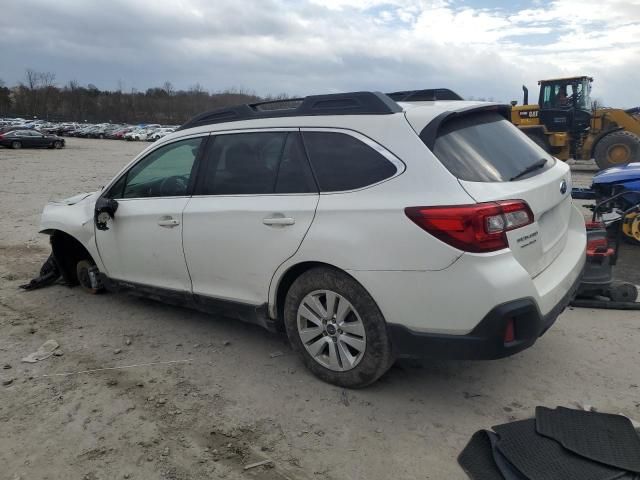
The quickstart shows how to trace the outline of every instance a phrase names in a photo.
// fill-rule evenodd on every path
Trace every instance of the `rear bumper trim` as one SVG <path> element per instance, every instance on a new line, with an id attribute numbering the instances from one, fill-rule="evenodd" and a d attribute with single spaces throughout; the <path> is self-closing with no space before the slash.
<path id="1" fill-rule="evenodd" d="M 582 279 L 581 273 L 563 297 L 546 315 L 542 315 L 535 301 L 531 298 L 522 298 L 499 305 L 492 309 L 469 334 L 463 335 L 438 334 L 417 332 L 398 324 L 388 324 L 388 331 L 395 354 L 400 358 L 469 359 L 497 359 L 515 354 L 531 346 L 550 328 L 574 297 Z M 504 344 L 504 333 L 509 320 L 513 320 L 515 328 L 515 340 Z"/>

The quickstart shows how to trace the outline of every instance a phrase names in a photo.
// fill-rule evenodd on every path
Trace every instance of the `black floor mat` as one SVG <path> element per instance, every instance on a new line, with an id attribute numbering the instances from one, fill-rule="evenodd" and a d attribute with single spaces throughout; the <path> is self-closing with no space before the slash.
<path id="1" fill-rule="evenodd" d="M 536 433 L 536 419 L 530 419 L 500 425 L 492 428 L 500 437 L 496 447 L 516 469 L 531 480 L 609 480 L 621 478 L 625 473 L 624 471 L 583 458 L 565 449 L 556 441 Z"/>
<path id="2" fill-rule="evenodd" d="M 640 437 L 635 431 L 631 422 L 625 416 L 577 410 L 559 407 L 555 411 L 544 407 L 536 407 L 536 429 L 539 434 L 552 438 L 560 443 L 567 449 L 584 457 L 609 465 L 633 472 L 640 473 Z"/>
<path id="3" fill-rule="evenodd" d="M 488 432 L 484 430 L 480 430 L 475 433 L 458 457 L 458 462 L 463 469 L 472 480 L 505 480 L 493 459 L 492 447 Z"/>
<path id="4" fill-rule="evenodd" d="M 499 440 L 498 435 L 492 432 L 487 432 L 489 438 L 491 443 L 493 458 L 495 463 L 505 480 L 528 480 L 527 477 L 520 473 L 504 456 L 497 448 L 497 444 Z"/>

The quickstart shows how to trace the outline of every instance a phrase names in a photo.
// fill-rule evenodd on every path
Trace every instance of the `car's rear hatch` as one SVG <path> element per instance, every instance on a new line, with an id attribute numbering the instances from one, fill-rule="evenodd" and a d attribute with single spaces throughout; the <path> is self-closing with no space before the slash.
<path id="1" fill-rule="evenodd" d="M 484 202 L 505 199 L 520 199 L 526 201 L 534 215 L 534 223 L 507 233 L 510 248 L 521 265 L 534 277 L 550 265 L 565 246 L 572 206 L 569 185 L 569 175 L 567 166 L 559 161 L 554 167 L 539 175 L 525 180 L 501 183 L 482 184 L 478 182 L 460 181 L 463 187 L 477 202 Z"/>
<path id="2" fill-rule="evenodd" d="M 508 121 L 508 108 L 475 107 L 451 114 L 443 114 L 422 130 L 420 136 L 444 166 L 457 177 L 460 184 L 476 202 L 492 202 L 500 200 L 524 200 L 529 206 L 534 216 L 534 223 L 507 232 L 509 247 L 518 261 L 533 278 L 549 266 L 565 246 L 572 206 L 570 194 L 571 190 L 569 169 L 567 165 L 555 159 L 522 133 Z"/>

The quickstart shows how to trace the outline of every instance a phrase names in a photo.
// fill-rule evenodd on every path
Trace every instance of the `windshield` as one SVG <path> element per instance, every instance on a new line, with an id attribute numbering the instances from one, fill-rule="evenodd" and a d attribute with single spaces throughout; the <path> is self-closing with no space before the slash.
<path id="1" fill-rule="evenodd" d="M 582 110 L 591 110 L 590 92 L 591 84 L 588 78 L 582 79 L 572 79 L 545 83 L 542 88 L 540 101 L 543 108 L 554 108 L 565 109 L 576 108 Z"/>
<path id="2" fill-rule="evenodd" d="M 497 112 L 483 112 L 468 115 L 449 121 L 441 128 L 434 146 L 433 152 L 440 161 L 453 175 L 462 180 L 480 182 L 506 182 L 536 175 L 551 167 L 555 159 Z"/>

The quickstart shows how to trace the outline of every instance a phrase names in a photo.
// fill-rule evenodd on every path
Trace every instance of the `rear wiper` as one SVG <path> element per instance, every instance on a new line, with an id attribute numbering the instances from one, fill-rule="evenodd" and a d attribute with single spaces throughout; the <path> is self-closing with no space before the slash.
<path id="1" fill-rule="evenodd" d="M 525 175 L 541 168 L 545 166 L 547 162 L 547 159 L 540 159 L 540 160 L 527 167 L 522 171 L 516 175 L 512 177 L 509 181 L 513 181 L 518 179 Z"/>

